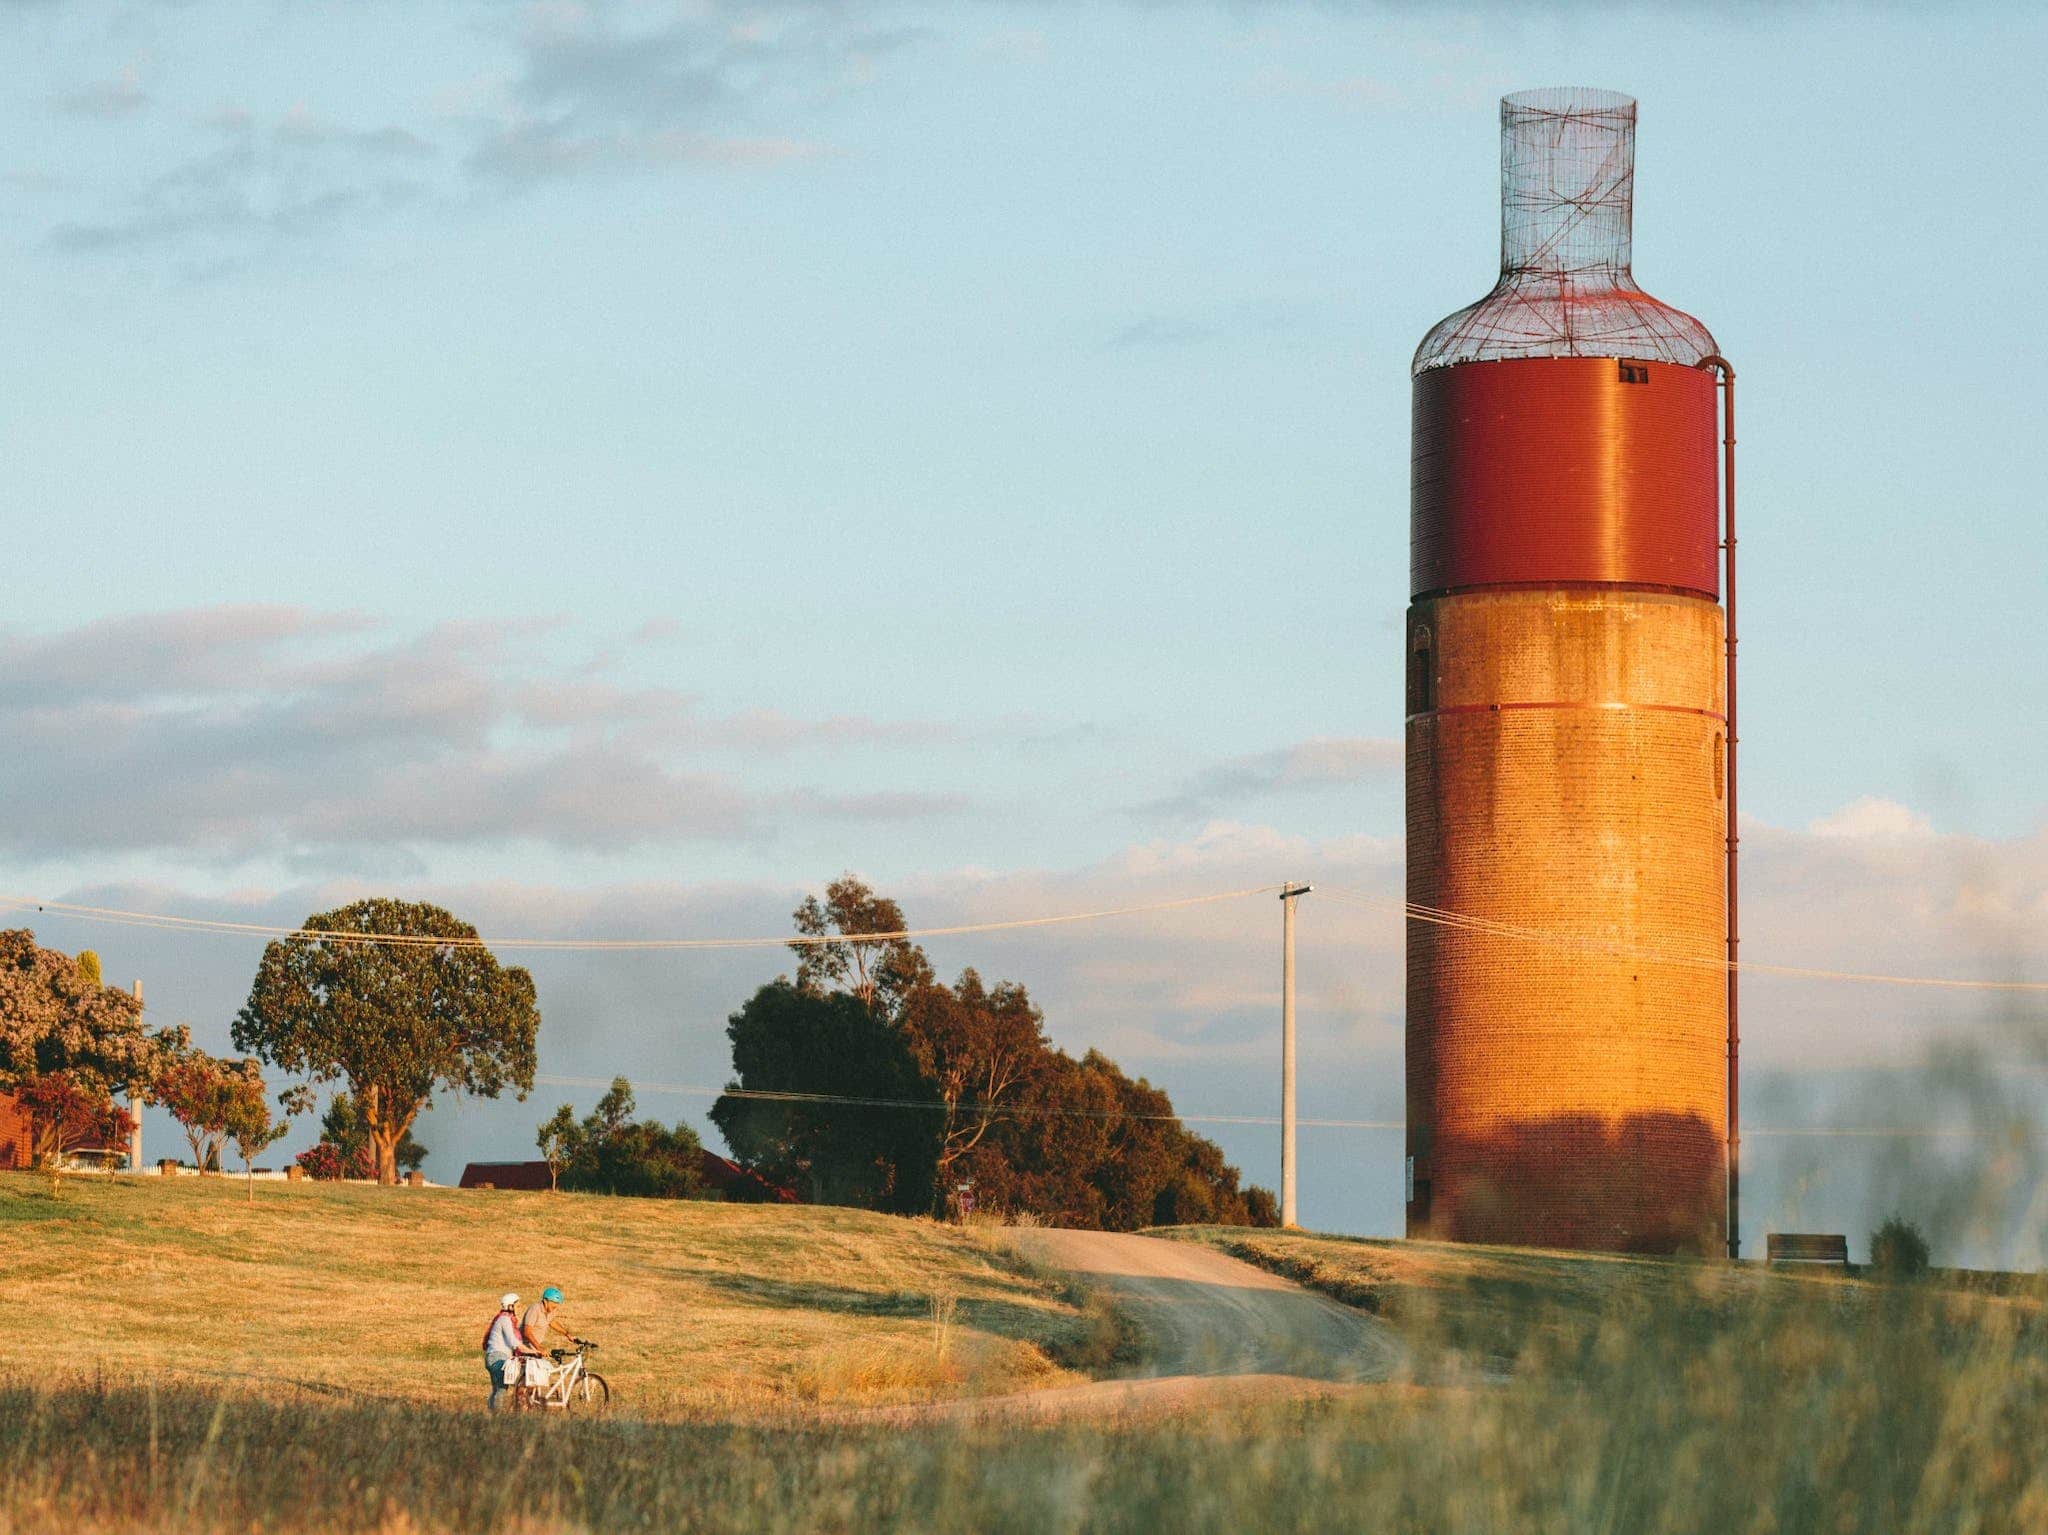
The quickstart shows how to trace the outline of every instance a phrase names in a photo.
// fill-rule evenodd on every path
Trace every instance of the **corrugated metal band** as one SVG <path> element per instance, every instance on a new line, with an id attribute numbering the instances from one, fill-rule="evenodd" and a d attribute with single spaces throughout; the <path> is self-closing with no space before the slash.
<path id="1" fill-rule="evenodd" d="M 1521 591 L 1554 591 L 1574 584 L 1551 580 L 1537 581 L 1505 581 L 1453 587 L 1416 594 L 1414 601 L 1458 596 L 1478 592 L 1491 593 Z M 1648 582 L 1603 581 L 1592 585 L 1602 595 L 1620 592 L 1655 594 L 1700 599 L 1703 594 L 1693 588 Z"/>
<path id="2" fill-rule="evenodd" d="M 1707 371 L 1668 363 L 1592 357 L 1483 361 L 1425 371 L 1414 379 L 1411 499 L 1411 592 L 1419 596 L 1467 587 L 1538 583 L 1627 583 L 1719 596 L 1719 515 L 1715 380 Z"/>
<path id="3" fill-rule="evenodd" d="M 1620 711 L 1639 710 L 1693 715 L 1725 722 L 1725 715 L 1718 711 L 1680 705 L 1655 703 L 1556 701 L 1525 701 L 1521 702 L 1487 702 L 1446 705 L 1408 715 L 1409 721 L 1437 715 L 1482 712 L 1501 712 L 1519 710 L 1570 710 Z"/>

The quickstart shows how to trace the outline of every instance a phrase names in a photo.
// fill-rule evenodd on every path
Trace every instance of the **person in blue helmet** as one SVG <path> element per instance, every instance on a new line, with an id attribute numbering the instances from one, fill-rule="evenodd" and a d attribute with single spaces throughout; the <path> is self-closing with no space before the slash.
<path id="1" fill-rule="evenodd" d="M 553 1328 L 553 1315 L 563 1303 L 563 1292 L 551 1284 L 542 1291 L 539 1300 L 527 1308 L 519 1323 L 523 1347 L 533 1353 L 545 1356 L 549 1347 L 549 1338 Z"/>

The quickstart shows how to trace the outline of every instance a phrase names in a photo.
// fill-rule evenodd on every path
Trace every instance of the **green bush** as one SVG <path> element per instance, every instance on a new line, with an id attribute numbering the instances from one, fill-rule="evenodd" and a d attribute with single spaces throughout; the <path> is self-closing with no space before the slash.
<path id="1" fill-rule="evenodd" d="M 1883 1223 L 1872 1235 L 1870 1241 L 1870 1268 L 1875 1274 L 1890 1279 L 1912 1279 L 1924 1276 L 1929 1269 L 1930 1255 L 1928 1242 L 1917 1226 L 1895 1214 Z"/>

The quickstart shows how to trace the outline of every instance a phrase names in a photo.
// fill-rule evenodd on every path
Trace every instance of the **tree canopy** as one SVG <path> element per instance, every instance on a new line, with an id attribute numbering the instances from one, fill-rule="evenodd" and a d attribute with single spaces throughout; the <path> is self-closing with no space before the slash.
<path id="1" fill-rule="evenodd" d="M 814 1201 L 923 1213 L 941 1208 L 964 1182 L 984 1209 L 1033 1212 L 1066 1224 L 1117 1229 L 1174 1223 L 1276 1224 L 1275 1201 L 1265 1189 L 1245 1188 L 1217 1146 L 1180 1125 L 1167 1095 L 1093 1050 L 1078 1061 L 1049 1044 L 1040 1012 L 1020 982 L 987 983 L 969 968 L 951 986 L 937 980 L 923 952 L 905 938 L 856 941 L 861 934 L 904 932 L 908 926 L 899 907 L 849 874 L 796 908 L 798 931 L 836 941 L 796 946 L 798 974 L 763 986 L 729 1020 L 735 1078 L 710 1114 L 740 1162 L 774 1181 L 807 1191 Z"/>
<path id="2" fill-rule="evenodd" d="M 25 1087 L 44 1075 L 61 1073 L 81 1091 L 93 1097 L 110 1097 L 114 1092 L 145 1091 L 187 1037 L 182 1029 L 150 1032 L 143 1027 L 141 1001 L 128 992 L 104 986 L 97 981 L 97 960 L 85 968 L 61 951 L 38 946 L 31 931 L 0 930 L 0 1090 Z"/>
<path id="3" fill-rule="evenodd" d="M 522 1100 L 532 1087 L 539 1016 L 532 977 L 521 967 L 503 967 L 478 943 L 476 929 L 434 905 L 370 898 L 307 918 L 304 934 L 269 943 L 233 1031 L 235 1046 L 314 1082 L 346 1080 L 369 1132 L 379 1181 L 396 1182 L 398 1147 L 436 1087 L 493 1098 L 510 1085 Z M 400 943 L 365 941 L 377 937 L 410 939 Z"/>
<path id="4" fill-rule="evenodd" d="M 864 942 L 832 941 L 839 937 L 902 932 L 908 927 L 899 906 L 850 874 L 828 884 L 824 902 L 808 894 L 792 914 L 798 933 L 807 940 L 828 940 L 791 944 L 798 958 L 796 988 L 810 995 L 843 990 L 884 1013 L 893 1013 L 915 988 L 932 980 L 931 966 L 920 948 L 905 938 L 894 938 Z"/>
<path id="5" fill-rule="evenodd" d="M 591 1113 L 578 1123 L 571 1105 L 565 1103 L 540 1128 L 536 1140 L 558 1185 L 576 1191 L 660 1198 L 688 1198 L 704 1193 L 701 1143 L 695 1132 L 682 1123 L 670 1128 L 653 1119 L 635 1120 L 635 1100 L 628 1079 L 618 1077 Z"/>
<path id="6" fill-rule="evenodd" d="M 798 1190 L 815 1203 L 848 1204 L 907 1213 L 930 1210 L 937 1148 L 933 1133 L 941 1100 L 919 1072 L 902 1035 L 889 1018 L 853 992 L 804 990 L 780 978 L 762 988 L 729 1020 L 735 1080 L 709 1113 L 738 1160 L 773 1182 Z M 738 1095 L 758 1091 L 869 1101 L 822 1103 Z M 905 1111 L 905 1102 L 928 1107 Z"/>
<path id="7" fill-rule="evenodd" d="M 195 1165 L 203 1171 L 218 1170 L 220 1153 L 238 1119 L 247 1117 L 246 1101 L 251 1091 L 260 1099 L 265 1089 L 258 1060 L 225 1060 L 193 1047 L 177 1053 L 153 1085 L 152 1096 L 182 1128 L 192 1149 Z"/>

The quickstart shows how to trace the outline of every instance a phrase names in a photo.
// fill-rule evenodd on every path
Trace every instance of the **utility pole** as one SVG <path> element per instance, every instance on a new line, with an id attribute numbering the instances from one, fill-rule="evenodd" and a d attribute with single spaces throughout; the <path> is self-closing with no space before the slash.
<path id="1" fill-rule="evenodd" d="M 142 1135 L 142 1111 L 147 1101 L 146 1095 L 141 1089 L 132 1087 L 129 1093 L 129 1107 L 131 1122 L 128 1152 L 130 1172 L 140 1173 L 142 1169 L 143 1146 Z M 133 994 L 139 1008 L 143 1002 L 143 982 L 138 977 L 133 984 Z"/>
<path id="2" fill-rule="evenodd" d="M 1281 1226 L 1293 1229 L 1297 1224 L 1296 1072 L 1295 977 L 1295 902 L 1301 896 L 1311 892 L 1312 885 L 1285 884 L 1279 895 L 1283 910 L 1282 1086 L 1282 1123 Z"/>

